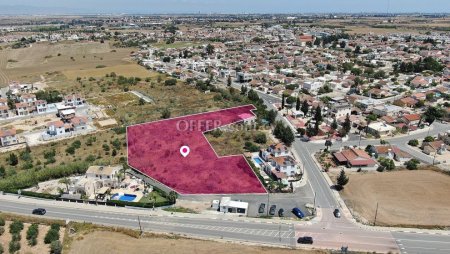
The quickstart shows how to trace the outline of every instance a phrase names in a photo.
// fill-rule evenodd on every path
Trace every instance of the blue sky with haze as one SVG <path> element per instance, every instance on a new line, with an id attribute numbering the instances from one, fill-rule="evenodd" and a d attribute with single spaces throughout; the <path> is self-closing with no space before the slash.
<path id="1" fill-rule="evenodd" d="M 406 12 L 426 12 L 430 13 L 435 12 L 450 12 L 450 0 L 75 0 L 0 0 L 0 14 L 45 14 L 100 13 L 147 13 L 151 14 L 156 13 L 267 13 L 288 13 L 335 12 L 351 12 L 355 13 L 366 12 L 386 13 L 389 9 L 389 13 Z"/>

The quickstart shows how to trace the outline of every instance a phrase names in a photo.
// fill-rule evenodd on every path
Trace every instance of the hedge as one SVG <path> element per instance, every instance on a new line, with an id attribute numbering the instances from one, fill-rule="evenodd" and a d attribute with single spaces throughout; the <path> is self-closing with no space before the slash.
<path id="1" fill-rule="evenodd" d="M 17 193 L 17 190 L 21 189 L 25 189 L 36 185 L 40 182 L 47 181 L 53 179 L 57 179 L 68 176 L 76 174 L 83 174 L 86 172 L 88 164 L 86 163 L 74 163 L 69 165 L 62 165 L 55 167 L 51 168 L 47 168 L 39 170 L 31 169 L 25 172 L 16 174 L 16 175 L 9 177 L 0 180 L 0 190 L 7 192 Z"/>
<path id="2" fill-rule="evenodd" d="M 40 193 L 28 191 L 21 191 L 21 195 L 25 196 L 36 197 L 46 199 L 55 199 L 59 197 L 59 195 L 55 195 L 46 193 Z"/>
<path id="3" fill-rule="evenodd" d="M 118 206 L 122 207 L 129 206 L 147 208 L 158 207 L 171 205 L 175 203 L 168 201 L 163 201 L 152 203 L 145 203 L 133 202 L 129 202 L 118 200 L 109 200 L 105 203 L 108 205 L 113 206 Z"/>

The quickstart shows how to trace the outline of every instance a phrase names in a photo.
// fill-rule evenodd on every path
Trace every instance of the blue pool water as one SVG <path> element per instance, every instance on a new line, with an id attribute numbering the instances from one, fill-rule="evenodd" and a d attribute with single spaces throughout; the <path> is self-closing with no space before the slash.
<path id="1" fill-rule="evenodd" d="M 134 200 L 136 197 L 136 195 L 130 194 L 125 194 L 120 196 L 120 195 L 116 193 L 117 194 L 115 194 L 110 197 L 114 200 L 117 200 L 130 202 Z"/>
<path id="2" fill-rule="evenodd" d="M 253 159 L 258 165 L 263 164 L 263 161 L 258 157 L 254 157 Z"/>

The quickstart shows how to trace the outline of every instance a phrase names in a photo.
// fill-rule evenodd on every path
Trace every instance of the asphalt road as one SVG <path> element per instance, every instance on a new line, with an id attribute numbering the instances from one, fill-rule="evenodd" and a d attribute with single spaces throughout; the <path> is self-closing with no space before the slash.
<path id="1" fill-rule="evenodd" d="M 90 222 L 98 224 L 139 229 L 139 220 L 143 231 L 148 231 L 172 233 L 207 238 L 212 238 L 282 246 L 286 246 L 290 247 L 295 246 L 295 232 L 293 224 L 278 223 L 262 223 L 238 220 L 240 221 L 206 218 L 189 218 L 170 216 L 140 216 L 124 213 L 124 209 L 118 208 L 116 212 L 91 210 L 58 206 L 49 203 L 44 205 L 27 202 L 21 202 L 19 198 L 17 201 L 3 200 L 0 203 L 0 211 L 30 215 L 32 210 L 38 207 L 44 208 L 48 211 L 43 217 L 84 222 Z"/>

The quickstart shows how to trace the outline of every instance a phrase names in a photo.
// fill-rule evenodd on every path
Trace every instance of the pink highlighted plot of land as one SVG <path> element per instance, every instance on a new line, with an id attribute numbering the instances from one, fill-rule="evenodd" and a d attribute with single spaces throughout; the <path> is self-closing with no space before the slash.
<path id="1" fill-rule="evenodd" d="M 169 119 L 131 126 L 127 127 L 128 162 L 131 167 L 173 189 L 180 194 L 220 194 L 255 193 L 266 193 L 265 189 L 245 159 L 243 155 L 238 155 L 219 157 L 215 152 L 205 137 L 203 133 L 222 126 L 240 122 L 254 117 L 252 110 L 256 109 L 252 104 L 239 107 Z M 180 147 L 189 146 L 189 153 L 185 158 L 180 152 Z"/>

